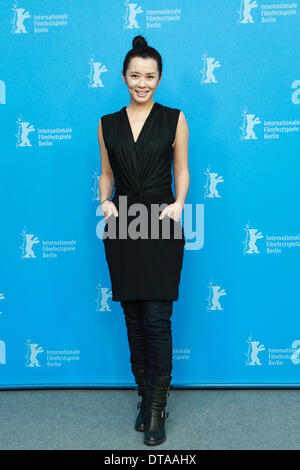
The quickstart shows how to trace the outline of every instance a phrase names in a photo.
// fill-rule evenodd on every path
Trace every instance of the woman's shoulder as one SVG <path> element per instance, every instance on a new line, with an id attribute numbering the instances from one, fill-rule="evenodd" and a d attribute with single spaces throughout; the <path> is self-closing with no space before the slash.
<path id="1" fill-rule="evenodd" d="M 166 120 L 170 121 L 169 122 L 177 124 L 179 117 L 182 111 L 178 108 L 160 104 L 161 109 L 165 116 Z"/>
<path id="2" fill-rule="evenodd" d="M 175 116 L 173 117 L 178 118 L 181 111 L 182 110 L 178 108 L 160 104 L 160 106 L 163 112 L 170 116 Z"/>
<path id="3" fill-rule="evenodd" d="M 120 110 L 110 113 L 102 115 L 101 116 L 100 118 L 102 122 L 106 121 L 110 121 L 118 117 L 120 114 L 123 108 L 120 109 Z"/>
<path id="4" fill-rule="evenodd" d="M 172 112 L 176 111 L 180 111 L 180 109 L 176 107 L 173 107 L 161 104 L 160 102 L 159 105 L 159 106 L 163 109 L 167 111 L 171 111 Z"/>

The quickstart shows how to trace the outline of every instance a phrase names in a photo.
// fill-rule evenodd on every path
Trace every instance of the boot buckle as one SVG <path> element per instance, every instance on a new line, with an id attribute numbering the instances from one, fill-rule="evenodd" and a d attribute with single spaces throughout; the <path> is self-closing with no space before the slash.
<path id="1" fill-rule="evenodd" d="M 141 402 L 142 401 L 138 402 L 137 407 L 137 409 L 140 409 L 141 407 Z"/>
<path id="2" fill-rule="evenodd" d="M 161 417 L 166 419 L 167 417 L 168 419 L 169 413 L 170 412 L 162 411 L 161 414 L 162 412 Z"/>

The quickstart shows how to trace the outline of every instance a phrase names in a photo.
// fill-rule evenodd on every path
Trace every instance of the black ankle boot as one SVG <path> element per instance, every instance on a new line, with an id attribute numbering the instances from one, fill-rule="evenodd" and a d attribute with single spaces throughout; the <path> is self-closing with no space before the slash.
<path id="1" fill-rule="evenodd" d="M 142 397 L 142 401 L 138 402 L 137 407 L 140 410 L 135 422 L 135 430 L 140 432 L 144 432 L 145 428 L 145 419 L 146 399 L 148 383 L 148 373 L 147 369 L 139 369 L 132 365 L 132 371 L 134 375 L 137 386 L 138 395 Z"/>
<path id="2" fill-rule="evenodd" d="M 172 378 L 171 376 L 156 376 L 150 375 L 148 389 L 146 405 L 146 419 L 145 426 L 144 443 L 148 445 L 157 445 L 162 443 L 166 440 L 165 425 L 165 419 L 170 415 L 164 409 L 167 404 L 167 398 L 170 394 L 168 392 L 170 388 L 169 386 Z"/>

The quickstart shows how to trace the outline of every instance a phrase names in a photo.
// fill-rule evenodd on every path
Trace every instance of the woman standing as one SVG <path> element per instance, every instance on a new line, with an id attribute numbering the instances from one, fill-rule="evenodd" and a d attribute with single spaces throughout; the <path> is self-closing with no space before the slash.
<path id="1" fill-rule="evenodd" d="M 103 236 L 104 247 L 112 285 L 112 301 L 120 301 L 124 312 L 130 351 L 131 367 L 142 401 L 138 403 L 139 413 L 136 419 L 135 430 L 144 432 L 144 442 L 148 445 L 158 445 L 166 440 L 164 423 L 168 414 L 165 410 L 171 380 L 172 360 L 172 341 L 171 320 L 173 301 L 178 299 L 178 289 L 180 280 L 185 242 L 184 231 L 179 219 L 183 208 L 189 184 L 188 157 L 188 128 L 184 114 L 178 109 L 165 106 L 153 100 L 153 96 L 161 80 L 162 74 L 162 62 L 160 54 L 148 44 L 142 36 L 136 36 L 133 40 L 133 47 L 126 56 L 123 64 L 122 77 L 130 95 L 130 105 L 116 112 L 102 116 L 99 122 L 98 135 L 101 157 L 101 175 L 99 181 L 100 203 L 106 223 Z M 136 227 L 132 213 L 137 206 L 143 217 L 138 222 L 143 236 L 134 236 L 133 231 Z M 172 191 L 172 161 L 173 166 L 176 200 Z M 166 237 L 164 230 L 167 224 L 170 230 Z M 153 225 L 158 229 L 154 237 L 152 230 Z M 116 190 L 112 200 L 110 199 L 115 186 Z"/>

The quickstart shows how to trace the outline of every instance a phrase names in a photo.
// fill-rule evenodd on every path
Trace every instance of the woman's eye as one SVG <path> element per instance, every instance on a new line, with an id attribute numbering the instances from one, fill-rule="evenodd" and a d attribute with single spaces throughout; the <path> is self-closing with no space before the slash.
<path id="1" fill-rule="evenodd" d="M 133 78 L 137 78 L 139 76 L 135 75 L 132 75 Z M 150 77 L 146 77 L 151 79 L 155 78 L 152 76 L 148 76 Z"/>

